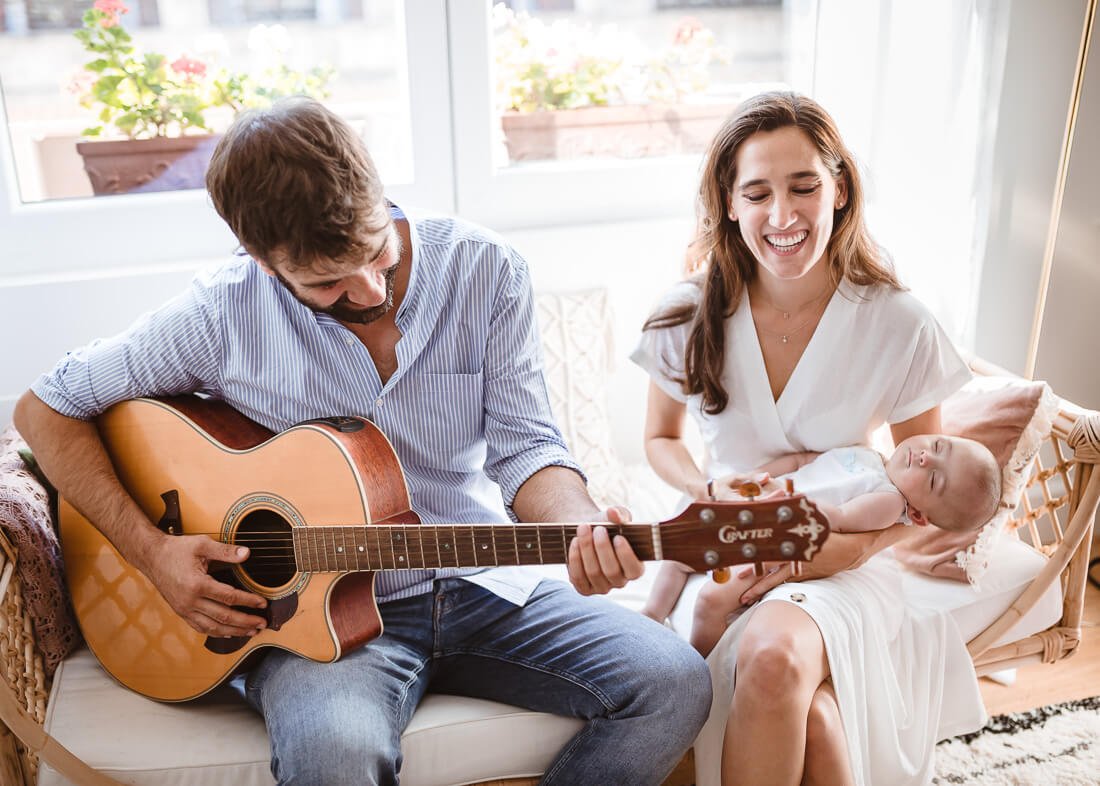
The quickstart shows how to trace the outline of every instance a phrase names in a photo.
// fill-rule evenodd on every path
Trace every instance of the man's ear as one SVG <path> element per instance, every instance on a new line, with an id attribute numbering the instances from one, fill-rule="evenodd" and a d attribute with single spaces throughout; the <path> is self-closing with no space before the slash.
<path id="1" fill-rule="evenodd" d="M 922 512 L 907 502 L 906 507 L 906 511 L 909 518 L 912 523 L 919 526 L 927 526 L 930 522 Z"/>

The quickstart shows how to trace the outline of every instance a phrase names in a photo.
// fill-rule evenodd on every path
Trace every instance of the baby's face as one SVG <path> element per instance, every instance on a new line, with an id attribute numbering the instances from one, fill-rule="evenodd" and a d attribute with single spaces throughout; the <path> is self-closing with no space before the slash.
<path id="1" fill-rule="evenodd" d="M 887 473 L 892 483 L 902 492 L 909 504 L 923 512 L 931 522 L 944 527 L 953 528 L 949 523 L 959 518 L 956 514 L 960 509 L 980 501 L 981 494 L 980 487 L 982 474 L 991 457 L 981 444 L 968 439 L 941 435 L 918 435 L 901 442 L 886 464 Z"/>

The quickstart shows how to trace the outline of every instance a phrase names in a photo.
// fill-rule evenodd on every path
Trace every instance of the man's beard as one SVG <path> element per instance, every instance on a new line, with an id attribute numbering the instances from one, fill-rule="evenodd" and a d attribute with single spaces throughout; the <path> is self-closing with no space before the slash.
<path id="1" fill-rule="evenodd" d="M 276 270 L 276 276 L 298 301 L 308 308 L 316 312 L 328 314 L 343 322 L 358 324 L 366 324 L 376 321 L 392 310 L 396 276 L 400 263 L 386 269 L 384 276 L 386 284 L 386 296 L 384 301 L 377 305 L 364 308 L 351 305 L 346 293 L 328 307 L 321 307 L 298 294 L 293 286 Z"/>

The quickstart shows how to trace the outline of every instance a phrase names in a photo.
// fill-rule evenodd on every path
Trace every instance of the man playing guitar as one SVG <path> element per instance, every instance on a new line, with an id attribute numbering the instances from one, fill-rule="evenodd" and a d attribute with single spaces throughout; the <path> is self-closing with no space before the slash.
<path id="1" fill-rule="evenodd" d="M 250 550 L 201 535 L 167 535 L 135 502 L 118 478 L 93 420 L 117 401 L 198 392 L 223 401 L 275 433 L 312 419 L 349 415 L 368 417 L 386 433 L 404 469 L 413 508 L 425 522 L 625 522 L 625 509 L 598 510 L 551 417 L 542 374 L 529 277 L 525 261 L 491 232 L 455 219 L 411 216 L 389 201 L 364 145 L 347 124 L 317 102 L 296 97 L 240 115 L 218 145 L 206 177 L 214 206 L 236 235 L 246 256 L 199 274 L 185 292 L 134 323 L 126 332 L 68 354 L 18 401 L 15 422 L 64 498 L 104 534 L 123 557 L 149 579 L 177 615 L 205 637 L 251 637 L 267 626 L 265 598 L 219 581 L 209 572 L 212 565 L 245 563 Z M 581 523 L 568 549 L 568 572 L 575 590 L 514 568 L 398 570 L 376 574 L 373 588 L 384 627 L 381 636 L 327 664 L 277 648 L 268 648 L 247 674 L 246 697 L 264 716 L 272 743 L 272 771 L 280 783 L 396 783 L 401 766 L 400 735 L 428 687 L 581 718 L 588 722 L 545 771 L 545 784 L 660 783 L 692 742 L 710 707 L 710 677 L 700 657 L 672 632 L 610 602 L 592 598 L 641 575 L 642 565 L 625 539 Z"/>

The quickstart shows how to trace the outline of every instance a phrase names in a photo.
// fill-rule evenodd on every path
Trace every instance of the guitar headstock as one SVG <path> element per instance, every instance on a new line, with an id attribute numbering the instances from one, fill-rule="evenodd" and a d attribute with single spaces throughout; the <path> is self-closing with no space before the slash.
<path id="1" fill-rule="evenodd" d="M 660 524 L 662 558 L 682 562 L 698 572 L 747 563 L 811 561 L 830 533 L 829 522 L 814 503 L 800 493 L 764 498 L 724 501 L 701 501 L 693 503 L 679 515 Z"/>

